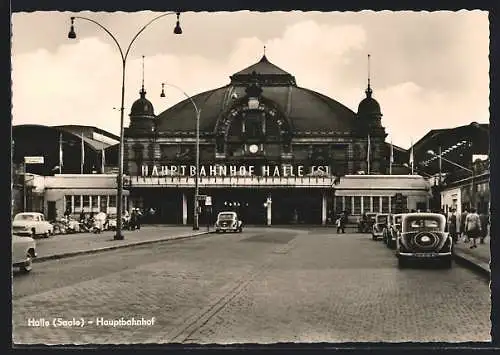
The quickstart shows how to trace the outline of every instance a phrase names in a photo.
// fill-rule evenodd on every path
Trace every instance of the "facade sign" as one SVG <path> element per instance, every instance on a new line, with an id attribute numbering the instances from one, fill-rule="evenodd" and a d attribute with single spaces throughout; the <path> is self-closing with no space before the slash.
<path id="1" fill-rule="evenodd" d="M 255 176 L 257 175 L 265 177 L 298 177 L 314 175 L 330 175 L 330 167 L 321 165 L 307 167 L 303 165 L 266 165 L 257 167 L 253 165 L 200 165 L 199 177 L 214 177 L 218 176 L 222 177 L 233 176 Z M 154 165 L 153 166 L 143 165 L 141 171 L 141 176 L 196 176 L 196 166 L 192 165 L 166 165 L 162 166 Z"/>
<path id="2" fill-rule="evenodd" d="M 44 157 L 42 156 L 25 156 L 24 159 L 25 164 L 44 164 Z"/>

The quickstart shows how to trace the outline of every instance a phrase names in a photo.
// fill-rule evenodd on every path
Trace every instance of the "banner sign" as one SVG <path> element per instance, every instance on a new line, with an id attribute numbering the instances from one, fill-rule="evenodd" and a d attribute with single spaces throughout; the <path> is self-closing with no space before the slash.
<path id="1" fill-rule="evenodd" d="M 44 157 L 42 156 L 25 156 L 24 159 L 25 164 L 44 164 Z"/>
<path id="2" fill-rule="evenodd" d="M 306 167 L 302 165 L 293 166 L 291 165 L 266 165 L 257 167 L 253 165 L 208 165 L 210 166 L 200 165 L 199 177 L 204 177 L 211 176 L 215 177 L 238 176 L 252 176 L 275 177 L 288 177 L 317 176 L 330 176 L 330 166 L 314 166 Z M 192 165 L 178 165 L 159 166 L 155 165 L 151 166 L 143 165 L 141 171 L 141 176 L 188 176 L 192 177 L 196 176 L 196 166 Z"/>

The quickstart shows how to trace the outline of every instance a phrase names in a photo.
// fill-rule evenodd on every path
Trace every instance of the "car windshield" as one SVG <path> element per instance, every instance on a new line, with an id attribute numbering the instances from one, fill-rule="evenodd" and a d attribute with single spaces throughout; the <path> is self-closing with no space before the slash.
<path id="1" fill-rule="evenodd" d="M 218 218 L 221 220 L 231 220 L 235 218 L 234 214 L 230 213 L 221 213 Z"/>
<path id="2" fill-rule="evenodd" d="M 22 214 L 20 215 L 16 215 L 14 219 L 14 220 L 19 221 L 19 220 L 28 221 L 33 221 L 35 220 L 35 216 L 33 215 L 26 214 Z"/>
<path id="3" fill-rule="evenodd" d="M 381 216 L 377 216 L 376 218 L 376 222 L 380 224 L 386 224 L 387 222 L 388 217 L 387 215 L 383 215 Z"/>
<path id="4" fill-rule="evenodd" d="M 405 229 L 408 231 L 422 230 L 435 231 L 441 231 L 442 227 L 440 218 L 438 216 L 434 217 L 427 216 L 423 217 L 416 216 L 408 218 L 405 222 Z"/>

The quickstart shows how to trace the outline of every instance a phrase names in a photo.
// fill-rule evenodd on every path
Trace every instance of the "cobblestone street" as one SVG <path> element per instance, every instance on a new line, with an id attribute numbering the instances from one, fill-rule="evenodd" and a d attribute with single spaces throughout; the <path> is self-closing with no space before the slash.
<path id="1" fill-rule="evenodd" d="M 369 234 L 335 234 L 333 229 L 246 228 L 242 234 L 214 234 L 192 239 L 158 243 L 131 248 L 38 263 L 30 275 L 13 275 L 13 341 L 18 344 L 157 343 L 245 343 L 306 342 L 366 342 L 436 341 L 445 342 L 490 341 L 490 290 L 484 278 L 456 264 L 451 270 L 419 266 L 399 271 L 394 253 L 379 242 L 372 241 Z M 117 320 L 122 319 L 146 319 L 151 324 L 114 326 L 97 324 L 101 320 Z M 53 327 L 53 319 L 58 317 L 65 320 L 84 320 L 84 326 Z M 48 326 L 29 326 L 30 319 L 42 324 L 49 322 Z"/>

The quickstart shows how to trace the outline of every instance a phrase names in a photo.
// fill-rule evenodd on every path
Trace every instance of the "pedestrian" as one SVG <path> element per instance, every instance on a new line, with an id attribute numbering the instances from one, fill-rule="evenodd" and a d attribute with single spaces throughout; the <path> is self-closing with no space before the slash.
<path id="1" fill-rule="evenodd" d="M 481 227 L 480 243 L 484 245 L 484 241 L 487 236 L 487 232 L 489 221 L 488 215 L 486 214 L 484 210 L 479 215 Z"/>
<path id="2" fill-rule="evenodd" d="M 138 207 L 136 210 L 136 226 L 139 231 L 141 227 L 141 225 L 142 213 L 140 209 Z"/>
<path id="3" fill-rule="evenodd" d="M 476 212 L 475 208 L 471 208 L 471 210 L 469 214 L 468 212 L 465 222 L 465 231 L 468 238 L 473 243 L 470 247 L 471 249 L 473 248 L 477 248 L 476 241 L 476 239 L 480 237 L 481 235 L 481 222 L 479 216 Z"/>
<path id="4" fill-rule="evenodd" d="M 341 229 L 341 216 L 337 216 L 339 217 L 337 218 L 335 224 L 336 222 L 337 230 L 337 234 L 339 234 Z"/>
<path id="5" fill-rule="evenodd" d="M 458 240 L 457 227 L 457 216 L 454 209 L 451 209 L 450 214 L 448 218 L 448 230 L 453 241 L 456 244 Z"/>
<path id="6" fill-rule="evenodd" d="M 347 217 L 347 212 L 345 211 L 343 211 L 340 216 L 339 219 L 339 225 L 338 232 L 341 231 L 343 233 L 345 233 L 345 228 Z"/>
<path id="7" fill-rule="evenodd" d="M 464 238 L 464 242 L 468 244 L 468 240 L 465 231 L 465 223 L 468 213 L 468 208 L 465 208 L 463 212 L 461 213 L 460 218 L 460 225 L 459 232 L 460 236 Z"/>
<path id="8" fill-rule="evenodd" d="M 131 230 L 135 230 L 137 225 L 137 218 L 136 209 L 134 208 L 133 207 L 130 214 L 130 218 L 129 229 Z"/>

